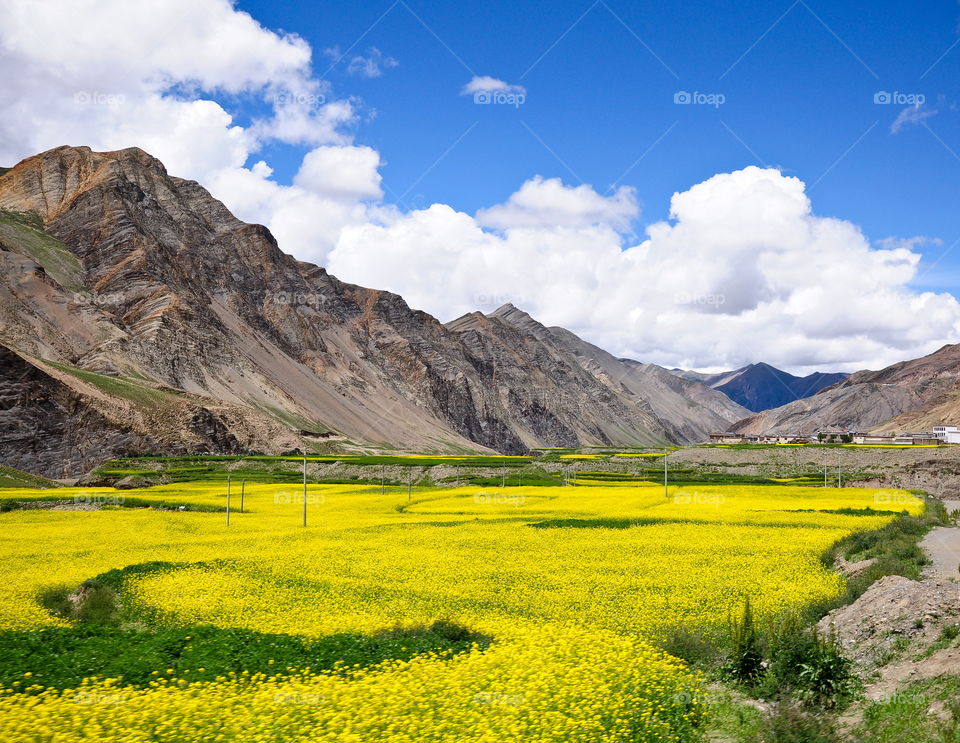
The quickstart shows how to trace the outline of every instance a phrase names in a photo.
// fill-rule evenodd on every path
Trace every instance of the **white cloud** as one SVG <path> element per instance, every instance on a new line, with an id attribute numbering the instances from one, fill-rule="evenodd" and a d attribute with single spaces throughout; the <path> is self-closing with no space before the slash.
<path id="1" fill-rule="evenodd" d="M 918 105 L 907 107 L 901 110 L 897 117 L 891 125 L 890 130 L 891 134 L 899 134 L 905 127 L 912 125 L 919 125 L 940 112 L 935 109 L 928 109 Z"/>
<path id="2" fill-rule="evenodd" d="M 399 63 L 396 59 L 385 55 L 376 47 L 370 47 L 367 52 L 367 56 L 359 55 L 352 57 L 347 67 L 347 74 L 367 78 L 376 78 L 381 77 L 386 69 L 398 67 Z"/>
<path id="3" fill-rule="evenodd" d="M 610 197 L 601 196 L 586 184 L 576 187 L 564 186 L 560 178 L 545 179 L 537 176 L 528 181 L 503 204 L 480 210 L 477 215 L 477 222 L 482 225 L 502 230 L 518 227 L 582 227 L 592 225 L 613 225 L 622 231 L 629 231 L 629 223 L 639 212 L 634 190 L 628 187 L 621 187 Z"/>
<path id="4" fill-rule="evenodd" d="M 309 191 L 338 200 L 355 201 L 377 199 L 382 197 L 379 153 L 368 146 L 327 146 L 314 149 L 306 155 L 299 170 L 294 179 L 295 184 Z"/>
<path id="5" fill-rule="evenodd" d="M 240 167 L 267 139 L 312 146 L 350 142 L 342 130 L 357 119 L 350 100 L 330 100 L 330 87 L 312 76 L 309 45 L 299 36 L 270 32 L 227 0 L 175 0 L 146 4 L 114 0 L 53 0 L 39 4 L 23 0 L 9 0 L 4 6 L 4 21 L 0 28 L 0 68 L 17 73 L 0 75 L 0 97 L 5 103 L 0 122 L 0 162 L 9 162 L 60 144 L 85 144 L 99 150 L 139 145 L 164 161 L 172 172 L 206 181 L 225 167 Z M 211 97 L 217 94 L 245 97 L 269 111 L 250 127 L 243 127 Z"/>
<path id="6" fill-rule="evenodd" d="M 951 295 L 915 291 L 921 239 L 886 239 L 873 247 L 855 224 L 815 216 L 801 180 L 754 167 L 714 176 L 672 197 L 670 220 L 647 225 L 643 241 L 633 240 L 629 225 L 640 216 L 636 196 L 627 186 L 608 193 L 535 175 L 503 202 L 470 215 L 443 204 L 407 213 L 382 202 L 379 152 L 353 143 L 349 130 L 357 122 L 357 101 L 334 97 L 330 86 L 313 77 L 309 46 L 299 37 L 270 32 L 226 0 L 172 0 L 147 6 L 122 0 L 8 0 L 0 33 L 0 69 L 16 71 L 0 77 L 0 165 L 66 142 L 106 150 L 138 145 L 160 158 L 173 174 L 198 179 L 242 219 L 267 224 L 287 253 L 325 265 L 342 279 L 402 293 L 412 305 L 446 319 L 511 300 L 547 323 L 562 325 L 617 354 L 675 366 L 727 368 L 761 360 L 798 370 L 875 367 L 928 352 L 960 334 L 960 306 Z M 309 147 L 292 185 L 277 184 L 267 161 L 245 166 L 266 144 L 277 140 Z M 260 119 L 241 123 L 211 97 L 220 92 L 260 103 Z M 474 77 L 462 93 L 525 93 L 522 88 L 491 77 Z"/>
<path id="7" fill-rule="evenodd" d="M 509 84 L 501 80 L 488 76 L 474 76 L 461 90 L 460 95 L 472 95 L 478 93 L 513 93 L 526 94 L 526 89 L 522 86 Z"/>
<path id="8" fill-rule="evenodd" d="M 918 293 L 909 288 L 920 258 L 908 242 L 875 249 L 855 224 L 814 215 L 802 182 L 771 169 L 751 167 L 713 177 L 672 198 L 670 220 L 649 225 L 643 242 L 627 246 L 613 221 L 596 218 L 603 197 L 588 187 L 570 188 L 552 180 L 532 179 L 500 206 L 480 211 L 476 219 L 443 205 L 345 228 L 329 258 L 329 269 L 342 279 L 401 292 L 413 305 L 445 319 L 512 300 L 546 323 L 562 325 L 615 353 L 671 366 L 734 367 L 760 359 L 796 370 L 875 368 L 932 350 L 960 334 L 960 306 L 950 294 Z M 612 207 L 628 217 L 633 194 L 621 194 Z M 491 223 L 499 232 L 482 229 Z"/>

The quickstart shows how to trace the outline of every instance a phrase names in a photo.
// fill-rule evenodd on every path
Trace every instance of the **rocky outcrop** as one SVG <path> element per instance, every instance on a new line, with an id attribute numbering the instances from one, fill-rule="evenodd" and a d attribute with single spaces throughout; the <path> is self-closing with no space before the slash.
<path id="1" fill-rule="evenodd" d="M 612 365 L 598 348 L 586 353 L 558 329 L 525 327 L 507 312 L 446 325 L 410 307 L 398 295 L 343 283 L 320 268 L 284 255 L 266 227 L 241 222 L 197 183 L 170 176 L 159 161 L 137 148 L 99 154 L 84 147 L 61 147 L 24 160 L 0 178 L 0 338 L 27 360 L 47 360 L 78 371 L 59 380 L 82 397 L 128 409 L 130 420 L 161 416 L 167 421 L 162 447 L 205 445 L 218 452 L 249 448 L 270 452 L 301 445 L 306 432 L 359 443 L 434 450 L 490 449 L 518 454 L 539 445 L 644 444 L 698 440 L 706 430 L 743 416 L 734 408 L 720 405 L 705 388 L 672 389 L 669 406 L 644 393 L 645 382 L 628 367 Z M 95 373 L 118 381 L 83 386 L 83 373 Z M 185 395 L 193 402 L 189 415 L 180 405 Z"/>

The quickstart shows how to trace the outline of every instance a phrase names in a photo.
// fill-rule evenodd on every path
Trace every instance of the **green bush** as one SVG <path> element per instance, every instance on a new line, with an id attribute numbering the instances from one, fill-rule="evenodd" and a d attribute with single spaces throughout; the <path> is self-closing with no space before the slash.
<path id="1" fill-rule="evenodd" d="M 745 602 L 743 614 L 740 621 L 731 618 L 730 629 L 731 647 L 730 654 L 723 668 L 724 672 L 741 683 L 751 684 L 757 681 L 763 672 L 763 655 L 759 636 L 754 625 L 751 605 L 749 598 Z"/>

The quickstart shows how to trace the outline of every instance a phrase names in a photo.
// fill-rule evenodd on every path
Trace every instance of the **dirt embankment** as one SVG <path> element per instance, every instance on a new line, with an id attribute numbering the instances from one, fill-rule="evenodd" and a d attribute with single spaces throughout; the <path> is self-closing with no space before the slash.
<path id="1" fill-rule="evenodd" d="M 858 600 L 827 615 L 818 625 L 822 633 L 834 632 L 865 684 L 865 698 L 871 701 L 889 701 L 895 699 L 906 685 L 914 681 L 960 675 L 960 642 L 957 628 L 960 622 L 960 527 L 937 527 L 926 536 L 921 545 L 931 560 L 919 581 L 899 576 L 887 576 L 874 583 Z M 862 707 L 852 711 L 847 722 L 853 726 L 862 712 Z M 930 709 L 930 714 L 944 714 L 943 710 Z M 948 510 L 960 503 L 947 501 Z M 841 570 L 852 566 L 840 565 Z"/>
<path id="2" fill-rule="evenodd" d="M 684 449 L 671 453 L 670 460 L 675 463 L 683 463 L 730 474 L 780 476 L 822 473 L 826 467 L 828 482 L 836 484 L 838 469 L 845 485 L 869 487 L 889 487 L 923 490 L 936 498 L 946 498 L 960 490 L 960 447 L 914 448 L 829 448 L 812 445 L 806 446 L 750 449 L 699 447 Z"/>

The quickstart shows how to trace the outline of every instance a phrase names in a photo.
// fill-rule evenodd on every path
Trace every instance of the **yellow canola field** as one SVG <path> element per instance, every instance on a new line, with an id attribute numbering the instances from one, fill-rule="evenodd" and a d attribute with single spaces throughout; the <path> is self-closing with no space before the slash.
<path id="1" fill-rule="evenodd" d="M 297 485 L 247 485 L 244 514 L 234 491 L 230 526 L 222 513 L 111 508 L 92 511 L 21 510 L 0 514 L 0 556 L 9 579 L 0 584 L 0 632 L 66 623 L 42 609 L 37 596 L 53 588 L 72 587 L 107 570 L 160 560 L 172 565 L 128 580 L 121 600 L 173 624 L 203 624 L 316 637 L 451 620 L 494 638 L 491 646 L 450 657 L 429 655 L 349 672 L 223 678 L 215 682 L 190 682 L 188 674 L 134 689 L 114 680 L 91 680 L 78 703 L 76 690 L 0 689 L 0 740 L 47 741 L 688 741 L 702 712 L 696 701 L 702 680 L 652 646 L 660 634 L 679 624 L 705 632 L 721 629 L 749 596 L 758 615 L 771 615 L 839 592 L 843 582 L 818 562 L 822 551 L 853 531 L 880 528 L 891 516 L 834 513 L 842 509 L 921 512 L 922 503 L 907 492 L 779 486 L 708 486 L 664 490 L 658 485 L 622 486 L 415 489 L 409 501 L 406 489 L 343 485 L 309 486 L 306 529 L 301 526 L 303 497 Z M 63 489 L 58 497 L 118 506 L 126 497 L 205 506 L 225 505 L 224 485 L 196 482 L 131 491 Z M 50 497 L 50 491 L 0 491 L 0 500 Z"/>

